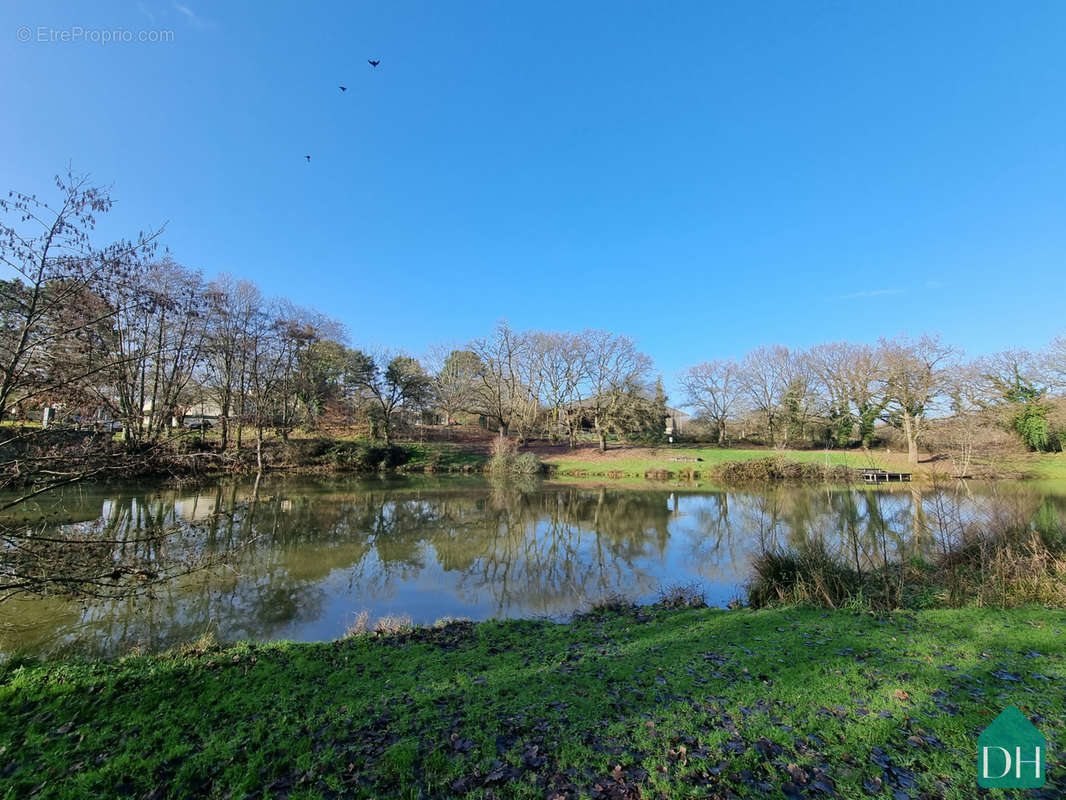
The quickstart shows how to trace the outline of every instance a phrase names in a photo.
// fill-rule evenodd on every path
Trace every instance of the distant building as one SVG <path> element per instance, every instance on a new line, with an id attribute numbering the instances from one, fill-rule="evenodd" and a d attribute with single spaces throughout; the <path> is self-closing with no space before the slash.
<path id="1" fill-rule="evenodd" d="M 689 414 L 681 410 L 667 406 L 666 410 L 668 415 L 665 421 L 665 434 L 668 436 L 682 435 L 686 427 L 693 417 Z"/>

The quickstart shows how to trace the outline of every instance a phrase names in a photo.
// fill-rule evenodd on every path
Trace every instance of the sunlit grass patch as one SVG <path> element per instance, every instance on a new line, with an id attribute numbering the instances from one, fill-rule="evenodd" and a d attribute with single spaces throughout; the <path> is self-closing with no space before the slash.
<path id="1" fill-rule="evenodd" d="M 185 795 L 262 794 L 324 797 L 333 793 L 370 797 L 450 796 L 540 798 L 551 796 L 788 796 L 867 796 L 867 787 L 960 799 L 974 796 L 976 734 L 1007 704 L 1017 704 L 1048 737 L 1053 754 L 1063 745 L 1066 615 L 1061 611 L 971 609 L 884 614 L 788 609 L 728 611 L 650 607 L 585 615 L 566 625 L 540 621 L 456 622 L 315 644 L 278 643 L 218 649 L 212 646 L 115 661 L 21 662 L 0 667 L 0 798 L 22 797 L 40 788 L 46 797 L 146 795 L 161 785 Z M 1049 773 L 1049 792 L 1063 787 L 1063 770 L 1056 760 Z"/>
<path id="2" fill-rule="evenodd" d="M 580 454 L 549 455 L 543 458 L 559 475 L 574 475 L 620 477 L 644 477 L 650 473 L 694 474 L 704 478 L 709 477 L 714 467 L 727 462 L 741 462 L 778 456 L 791 461 L 832 467 L 845 466 L 860 468 L 880 466 L 875 456 L 858 451 L 829 451 L 703 448 L 678 445 L 657 448 L 652 451 L 642 450 L 640 457 L 630 457 L 624 448 L 613 452 L 609 449 L 606 455 L 582 458 Z"/>

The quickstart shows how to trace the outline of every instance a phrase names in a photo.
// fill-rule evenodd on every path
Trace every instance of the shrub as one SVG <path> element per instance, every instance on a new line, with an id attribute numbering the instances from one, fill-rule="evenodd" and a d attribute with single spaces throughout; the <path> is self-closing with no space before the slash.
<path id="1" fill-rule="evenodd" d="M 513 474 L 522 475 L 534 475 L 542 472 L 543 466 L 539 459 L 534 453 L 528 452 L 519 455 L 513 464 L 511 470 Z"/>
<path id="2" fill-rule="evenodd" d="M 407 448 L 396 445 L 378 445 L 361 442 L 342 442 L 333 445 L 325 455 L 335 464 L 342 465 L 361 472 L 371 472 L 387 469 L 391 469 L 406 463 L 410 458 L 411 453 Z"/>
<path id="3" fill-rule="evenodd" d="M 741 461 L 722 462 L 711 471 L 715 479 L 726 484 L 764 483 L 771 482 L 810 482 L 823 481 L 841 483 L 853 482 L 855 475 L 851 469 L 840 465 L 830 466 L 813 463 L 792 461 L 779 455 L 769 458 Z"/>
<path id="4" fill-rule="evenodd" d="M 282 443 L 282 452 L 285 460 L 292 463 L 303 464 L 322 456 L 330 450 L 333 443 L 330 439 L 321 437 L 306 439 L 292 439 Z"/>
<path id="5" fill-rule="evenodd" d="M 212 441 L 208 440 L 202 440 L 198 434 L 183 436 L 175 440 L 173 447 L 175 452 L 179 454 L 186 454 L 210 452 L 215 449 Z"/>
<path id="6" fill-rule="evenodd" d="M 1048 415 L 1049 409 L 1046 404 L 1038 403 L 1028 403 L 1013 418 L 1012 425 L 1028 448 L 1035 451 L 1046 451 L 1054 449 L 1058 442 L 1054 442 L 1049 430 Z"/>
<path id="7" fill-rule="evenodd" d="M 537 475 L 544 471 L 543 465 L 534 453 L 528 453 L 519 454 L 516 443 L 501 434 L 493 442 L 492 454 L 488 464 L 488 471 L 497 477 L 522 476 Z"/>

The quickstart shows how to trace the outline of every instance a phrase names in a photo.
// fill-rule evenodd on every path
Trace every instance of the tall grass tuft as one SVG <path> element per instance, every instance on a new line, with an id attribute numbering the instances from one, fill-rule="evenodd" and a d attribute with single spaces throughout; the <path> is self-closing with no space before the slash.
<path id="1" fill-rule="evenodd" d="M 351 624 L 347 627 L 344 638 L 350 638 L 365 635 L 368 631 L 368 624 L 370 620 L 370 611 L 365 609 L 358 613 Z"/>
<path id="2" fill-rule="evenodd" d="M 815 540 L 803 548 L 771 549 L 758 554 L 753 560 L 753 576 L 748 587 L 748 602 L 755 607 L 796 604 L 835 608 L 851 604 L 862 594 L 862 575 L 856 570 L 844 564 L 826 548 L 822 542 Z"/>
<path id="3" fill-rule="evenodd" d="M 631 598 L 619 592 L 608 592 L 590 601 L 586 611 L 574 615 L 578 618 L 604 616 L 618 614 L 630 613 L 636 610 L 638 606 Z"/>
<path id="4" fill-rule="evenodd" d="M 924 514 L 924 525 L 917 534 L 926 542 L 922 548 L 909 541 L 890 551 L 887 531 L 875 529 L 876 551 L 864 567 L 858 547 L 852 555 L 853 561 L 845 557 L 846 547 L 834 553 L 817 538 L 788 548 L 766 546 L 752 561 L 753 574 L 747 587 L 749 604 L 758 607 L 797 604 L 833 608 L 955 607 L 973 605 L 1007 608 L 1033 604 L 1066 608 L 1066 533 L 1057 515 L 1043 509 L 1033 510 L 999 497 L 976 517 L 941 512 L 935 505 Z"/>

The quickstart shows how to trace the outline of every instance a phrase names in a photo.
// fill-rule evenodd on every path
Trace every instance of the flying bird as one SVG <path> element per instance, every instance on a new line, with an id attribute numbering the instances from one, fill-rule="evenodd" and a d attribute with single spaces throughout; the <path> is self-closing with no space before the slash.
<path id="1" fill-rule="evenodd" d="M 368 59 L 368 63 L 373 67 L 375 68 L 381 63 L 380 60 L 376 60 Z"/>
<path id="2" fill-rule="evenodd" d="M 310 163 L 311 159 L 311 158 L 310 154 L 305 156 L 307 163 Z"/>
<path id="3" fill-rule="evenodd" d="M 342 92 L 346 92 L 347 91 L 347 87 L 343 86 L 339 86 L 339 88 Z"/>

